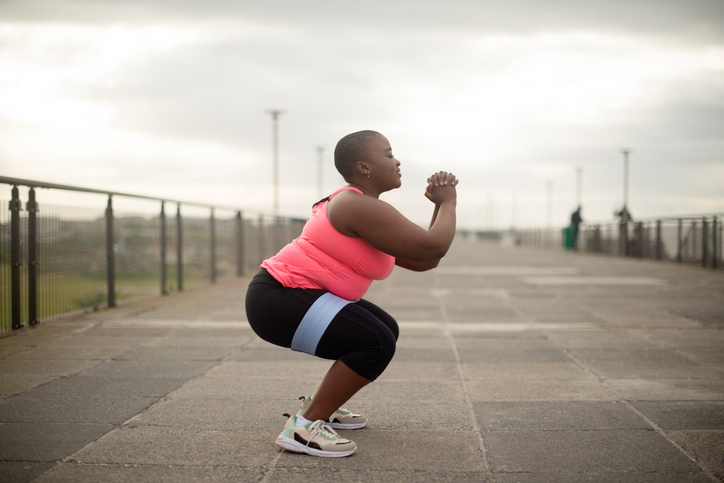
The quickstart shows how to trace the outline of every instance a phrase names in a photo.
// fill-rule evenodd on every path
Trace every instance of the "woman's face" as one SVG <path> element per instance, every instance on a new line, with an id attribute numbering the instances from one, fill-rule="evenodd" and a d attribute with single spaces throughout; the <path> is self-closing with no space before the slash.
<path id="1" fill-rule="evenodd" d="M 379 187 L 381 192 L 401 187 L 401 175 L 399 167 L 401 163 L 394 157 L 390 143 L 385 137 L 380 135 L 371 141 L 368 152 L 370 168 L 370 179 Z"/>

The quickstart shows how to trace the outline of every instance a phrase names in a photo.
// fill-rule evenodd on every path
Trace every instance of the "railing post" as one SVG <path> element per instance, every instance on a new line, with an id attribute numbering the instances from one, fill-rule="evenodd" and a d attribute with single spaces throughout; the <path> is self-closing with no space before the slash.
<path id="1" fill-rule="evenodd" d="M 706 267 L 707 263 L 708 253 L 708 222 L 706 217 L 702 217 L 702 267 Z"/>
<path id="2" fill-rule="evenodd" d="M 160 224 L 160 274 L 161 278 L 160 282 L 161 286 L 161 295 L 167 294 L 167 275 L 166 252 L 167 231 L 165 209 L 165 202 L 161 201 Z"/>
<path id="3" fill-rule="evenodd" d="M 243 221 L 242 211 L 237 211 L 236 217 L 235 230 L 236 235 L 235 239 L 236 257 L 237 270 L 236 273 L 238 277 L 242 276 L 244 272 L 244 244 Z"/>
<path id="4" fill-rule="evenodd" d="M 717 235 L 718 227 L 718 220 L 716 216 L 714 216 L 712 222 L 712 266 L 714 269 L 718 268 L 718 261 L 719 255 Z"/>
<path id="5" fill-rule="evenodd" d="M 107 274 L 107 304 L 109 308 L 116 306 L 115 291 L 115 272 L 114 219 L 112 201 L 112 196 L 109 194 L 106 211 L 106 240 Z"/>
<path id="6" fill-rule="evenodd" d="M 217 275 L 216 270 L 216 246 L 215 225 L 214 208 L 211 208 L 210 221 L 210 270 L 211 284 L 216 283 L 216 279 Z"/>
<path id="7" fill-rule="evenodd" d="M 37 217 L 38 207 L 35 196 L 35 190 L 31 187 L 29 191 L 27 207 L 28 215 L 28 321 L 30 325 L 34 325 L 38 323 L 38 317 L 37 310 L 38 306 L 37 293 L 38 246 L 37 243 Z"/>
<path id="8" fill-rule="evenodd" d="M 692 224 L 691 233 L 692 240 L 690 246 L 691 247 L 690 252 L 690 257 L 691 261 L 694 261 L 696 257 L 696 250 L 698 249 L 697 244 L 698 246 L 697 239 L 697 222 L 693 220 Z"/>
<path id="9" fill-rule="evenodd" d="M 13 186 L 12 191 L 12 196 L 10 204 L 11 218 L 11 317 L 12 329 L 16 330 L 22 327 L 21 318 L 21 292 L 20 269 L 21 264 L 20 245 L 20 215 L 21 203 L 19 197 L 19 192 L 17 186 Z"/>
<path id="10" fill-rule="evenodd" d="M 677 262 L 682 263 L 683 259 L 683 245 L 682 247 L 683 241 L 682 239 L 683 235 L 683 220 L 678 218 L 677 237 Z"/>
<path id="11" fill-rule="evenodd" d="M 177 286 L 180 293 L 184 288 L 183 279 L 183 254 L 184 250 L 183 241 L 183 232 L 181 210 L 181 205 L 180 202 L 177 206 L 176 222 L 177 232 Z"/>
<path id="12" fill-rule="evenodd" d="M 661 220 L 656 220 L 656 228 L 655 251 L 655 257 L 658 261 L 662 259 L 662 225 Z"/>
<path id="13" fill-rule="evenodd" d="M 260 214 L 258 218 L 258 256 L 259 260 L 258 261 L 260 265 L 265 258 L 265 246 L 264 248 L 265 238 L 264 221 L 263 214 Z"/>

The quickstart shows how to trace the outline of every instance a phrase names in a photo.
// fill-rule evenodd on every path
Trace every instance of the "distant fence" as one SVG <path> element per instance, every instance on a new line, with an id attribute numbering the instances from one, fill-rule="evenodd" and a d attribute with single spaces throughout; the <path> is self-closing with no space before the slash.
<path id="1" fill-rule="evenodd" d="M 57 319 L 123 303 L 243 275 L 301 233 L 305 220 L 262 215 L 247 218 L 240 209 L 11 178 L 0 177 L 0 189 L 6 184 L 7 192 L 0 191 L 0 334 L 43 321 Z M 93 194 L 83 208 L 42 204 L 37 188 Z M 121 206 L 129 200 L 151 203 L 156 209 L 156 214 L 139 214 Z M 28 197 L 22 202 L 20 186 Z"/>
<path id="2" fill-rule="evenodd" d="M 580 224 L 576 243 L 566 239 L 568 234 L 566 228 L 542 228 L 520 229 L 505 231 L 482 231 L 472 232 L 477 238 L 498 241 L 512 245 L 561 250 L 568 250 L 636 258 L 673 261 L 681 263 L 697 264 L 703 267 L 718 269 L 722 268 L 722 214 L 656 218 L 626 223 L 610 222 Z"/>

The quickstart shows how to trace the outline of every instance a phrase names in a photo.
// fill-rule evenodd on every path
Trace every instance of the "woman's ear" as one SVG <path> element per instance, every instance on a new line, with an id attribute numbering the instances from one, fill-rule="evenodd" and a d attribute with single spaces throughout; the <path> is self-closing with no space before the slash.
<path id="1" fill-rule="evenodd" d="M 370 171 L 368 163 L 363 161 L 360 161 L 356 163 L 355 168 L 356 168 L 356 172 L 366 177 L 369 175 Z"/>

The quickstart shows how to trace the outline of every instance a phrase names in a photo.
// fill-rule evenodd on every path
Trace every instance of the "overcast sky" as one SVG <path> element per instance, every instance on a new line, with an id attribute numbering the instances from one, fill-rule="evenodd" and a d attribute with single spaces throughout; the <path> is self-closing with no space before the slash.
<path id="1" fill-rule="evenodd" d="M 305 217 L 318 197 L 317 147 L 324 147 L 324 194 L 344 184 L 333 168 L 332 152 L 338 139 L 350 132 L 369 128 L 385 133 L 402 165 L 403 187 L 382 197 L 418 223 L 425 223 L 432 209 L 423 194 L 426 176 L 440 169 L 454 172 L 459 178 L 459 225 L 470 227 L 544 226 L 548 221 L 548 190 L 550 186 L 554 225 L 565 225 L 576 203 L 576 168 L 581 167 L 583 218 L 608 221 L 624 201 L 622 147 L 631 148 L 629 205 L 634 217 L 724 212 L 724 1 L 718 0 L 571 1 L 563 0 L 310 1 L 180 0 L 0 0 L 0 175 L 185 200 L 238 206 L 251 212 L 272 210 L 272 143 L 270 109 L 286 110 L 280 119 L 280 212 Z"/>

